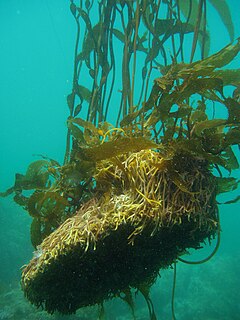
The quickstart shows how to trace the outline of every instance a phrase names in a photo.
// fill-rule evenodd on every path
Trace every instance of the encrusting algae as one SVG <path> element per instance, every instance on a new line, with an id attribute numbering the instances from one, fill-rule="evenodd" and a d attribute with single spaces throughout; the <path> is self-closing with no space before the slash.
<path id="1" fill-rule="evenodd" d="M 151 284 L 155 281 L 160 268 L 165 268 L 172 264 L 188 248 L 199 248 L 201 242 L 206 238 L 210 239 L 215 236 L 218 228 L 218 218 L 216 201 L 215 178 L 207 169 L 207 163 L 188 154 L 173 156 L 171 160 L 162 157 L 158 151 L 149 149 L 115 158 L 98 162 L 95 176 L 97 195 L 82 206 L 75 216 L 68 219 L 56 230 L 43 240 L 42 244 L 38 248 L 39 253 L 22 272 L 22 287 L 28 299 L 37 306 L 41 306 L 49 312 L 71 313 L 84 306 L 100 304 L 106 299 L 116 296 L 130 288 L 140 288 L 143 282 Z M 170 166 L 174 166 L 179 178 L 177 183 L 173 179 Z M 178 185 L 181 178 L 182 188 Z"/>

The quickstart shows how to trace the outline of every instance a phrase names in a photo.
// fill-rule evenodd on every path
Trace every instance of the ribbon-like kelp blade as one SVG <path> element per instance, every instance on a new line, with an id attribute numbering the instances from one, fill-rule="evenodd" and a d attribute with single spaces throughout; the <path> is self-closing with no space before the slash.
<path id="1" fill-rule="evenodd" d="M 107 159 L 118 156 L 125 153 L 132 152 L 137 152 L 141 150 L 146 149 L 156 148 L 159 146 L 152 141 L 140 136 L 141 137 L 122 137 L 114 141 L 107 141 L 100 145 L 93 147 L 87 148 L 83 148 L 79 151 L 77 151 L 76 157 L 82 159 L 95 162 Z"/>
<path id="2" fill-rule="evenodd" d="M 234 127 L 236 128 L 232 128 L 225 134 L 223 143 L 223 147 L 239 144 L 240 140 L 240 128 L 238 127 Z"/>
<path id="3" fill-rule="evenodd" d="M 28 200 L 29 198 L 25 196 L 21 193 L 18 191 L 16 191 L 14 196 L 13 197 L 14 202 L 19 205 L 23 207 L 25 209 L 27 209 L 28 205 Z"/>
<path id="4" fill-rule="evenodd" d="M 45 160 L 38 160 L 33 162 L 29 165 L 27 170 L 26 175 L 18 174 L 16 174 L 15 182 L 14 186 L 15 190 L 19 190 L 44 189 L 47 187 L 47 183 L 49 178 L 49 175 L 48 168 L 51 167 L 49 161 Z"/>
<path id="5" fill-rule="evenodd" d="M 192 107 L 186 104 L 179 104 L 178 107 L 179 108 L 175 111 L 170 112 L 169 115 L 172 118 L 176 118 L 187 119 L 190 115 L 192 111 Z"/>
<path id="6" fill-rule="evenodd" d="M 217 192 L 218 194 L 228 192 L 232 192 L 230 191 L 236 190 L 240 181 L 232 177 L 216 177 L 217 185 Z"/>
<path id="7" fill-rule="evenodd" d="M 36 249 L 38 245 L 42 242 L 43 238 L 42 222 L 39 220 L 41 219 L 33 218 L 33 221 L 32 221 L 30 230 L 31 240 L 33 247 Z"/>
<path id="8" fill-rule="evenodd" d="M 230 63 L 240 51 L 240 40 L 238 37 L 236 44 L 232 44 L 232 43 L 224 47 L 223 49 L 207 58 L 196 62 L 190 65 L 192 68 L 197 70 L 202 67 L 203 68 L 208 66 L 212 66 L 215 68 L 220 68 Z"/>
<path id="9" fill-rule="evenodd" d="M 72 115 L 74 107 L 75 93 L 72 93 L 68 95 L 67 98 L 67 104 L 69 108 L 70 114 Z"/>
<path id="10" fill-rule="evenodd" d="M 228 122 L 231 123 L 235 123 L 239 125 L 240 125 L 240 103 L 239 103 L 235 100 L 231 98 L 226 98 L 224 101 L 224 103 L 226 106 L 228 110 Z"/>
<path id="11" fill-rule="evenodd" d="M 172 105 L 181 103 L 196 93 L 201 94 L 209 90 L 216 90 L 222 94 L 223 88 L 221 79 L 209 78 L 201 78 L 197 79 L 193 79 L 185 82 L 181 85 L 177 86 L 171 93 L 163 93 L 160 102 L 156 108 L 158 112 L 153 112 L 150 116 L 146 123 L 147 126 L 154 125 L 159 121 L 165 122 L 170 115 L 171 117 L 170 110 Z M 152 107 L 155 106 L 153 102 Z M 158 84 L 158 78 L 156 82 Z M 156 98 L 157 100 L 157 93 Z"/>
<path id="12" fill-rule="evenodd" d="M 233 41 L 234 37 L 234 25 L 231 17 L 231 13 L 229 7 L 226 0 L 210 0 L 209 1 L 217 11 L 219 14 L 227 30 L 231 41 Z"/>
<path id="13" fill-rule="evenodd" d="M 117 29 L 113 28 L 112 31 L 113 33 L 116 37 L 117 38 L 122 42 L 124 43 L 125 41 L 125 36 L 122 32 Z"/>
<path id="14" fill-rule="evenodd" d="M 207 120 L 207 116 L 205 112 L 201 110 L 197 110 L 197 109 L 191 113 L 189 120 L 191 124 L 193 124 L 197 122 L 201 122 Z"/>
<path id="15" fill-rule="evenodd" d="M 80 129 L 76 126 L 70 121 L 69 120 L 67 124 L 68 126 L 68 127 L 71 131 L 72 136 L 77 140 L 80 144 L 85 145 L 87 144 L 85 140 L 84 135 L 81 129 Z"/>
<path id="16" fill-rule="evenodd" d="M 186 19 L 188 19 L 187 23 L 194 26 L 198 20 L 199 8 L 199 0 L 192 0 L 188 1 L 184 0 L 178 0 L 178 7 L 179 9 L 183 14 Z M 202 48 L 204 44 L 204 56 L 207 56 L 209 52 L 210 46 L 210 35 L 207 29 L 206 31 L 205 28 L 203 24 L 203 21 L 198 21 L 200 22 L 200 26 L 197 30 L 197 40 Z"/>
<path id="17" fill-rule="evenodd" d="M 166 100 L 164 102 L 166 105 L 170 103 L 170 105 L 174 104 L 175 103 L 181 102 L 196 93 L 200 94 L 208 90 L 214 90 L 218 91 L 222 96 L 223 88 L 222 79 L 210 78 L 196 78 L 198 79 L 193 79 L 189 81 L 186 80 L 183 84 L 177 87 L 172 93 L 167 96 L 166 95 Z"/>
<path id="18" fill-rule="evenodd" d="M 47 220 L 47 216 L 54 213 L 59 216 L 61 216 L 61 211 L 65 209 L 65 207 L 69 204 L 67 200 L 62 196 L 61 196 L 59 192 L 53 191 L 45 191 L 47 192 L 41 191 L 43 192 L 34 192 L 30 197 L 28 203 L 28 211 L 31 216 L 35 218 L 45 217 Z"/>
<path id="19" fill-rule="evenodd" d="M 223 81 L 221 78 L 221 73 L 219 78 L 212 77 L 214 69 L 229 63 L 238 53 L 240 49 L 240 45 L 239 41 L 234 45 L 230 44 L 217 53 L 205 59 L 188 65 L 172 66 L 164 76 L 155 80 L 155 83 L 149 98 L 145 105 L 146 110 L 142 110 L 145 112 L 154 107 L 158 98 L 159 102 L 157 107 L 158 112 L 152 113 L 144 125 L 153 126 L 159 121 L 165 122 L 167 118 L 172 105 L 183 102 L 187 98 L 196 93 L 203 95 L 207 97 L 211 92 L 218 91 L 223 98 Z M 239 104 L 231 98 L 228 98 L 221 102 L 226 105 L 229 111 L 229 114 L 234 115 L 234 119 L 239 118 Z M 183 83 L 179 85 L 171 92 L 170 78 L 176 80 L 179 78 L 187 79 Z M 197 78 L 200 76 L 205 76 L 205 78 Z M 163 89 L 162 84 L 166 83 Z M 231 121 L 232 117 L 227 120 Z"/>
<path id="20" fill-rule="evenodd" d="M 231 41 L 233 41 L 234 37 L 234 25 L 232 20 L 231 15 L 227 1 L 223 0 L 209 0 L 209 1 L 216 10 L 220 16 L 228 32 Z M 197 18 L 198 8 L 198 2 L 197 0 L 193 0 L 194 1 L 191 1 L 192 5 L 191 14 L 189 22 L 190 23 L 194 24 Z M 186 18 L 188 17 L 189 11 L 189 1 L 183 0 L 178 0 L 179 7 L 180 9 L 183 13 Z M 207 34 L 207 45 L 209 45 L 210 41 L 209 34 Z"/>
<path id="21" fill-rule="evenodd" d="M 79 126 L 83 127 L 85 129 L 89 129 L 93 134 L 98 135 L 99 135 L 98 130 L 99 129 L 95 127 L 94 124 L 89 121 L 87 121 L 81 118 L 69 118 L 68 121 L 68 123 L 73 123 L 78 125 Z"/>
<path id="22" fill-rule="evenodd" d="M 120 127 L 128 126 L 128 125 L 132 124 L 134 120 L 138 117 L 141 112 L 141 110 L 140 110 L 130 113 L 125 117 L 123 119 L 120 123 Z"/>
<path id="23" fill-rule="evenodd" d="M 89 69 L 90 69 L 90 55 L 93 51 L 97 51 L 97 41 L 99 37 L 99 35 L 103 32 L 102 29 L 102 25 L 101 23 L 97 23 L 96 25 L 92 27 L 89 18 L 87 14 L 84 10 L 79 9 L 82 17 L 86 24 L 87 33 L 84 39 L 82 47 L 82 52 L 78 53 L 77 60 L 85 60 L 85 62 Z"/>
<path id="24" fill-rule="evenodd" d="M 42 209 L 42 205 L 44 200 L 46 196 L 47 195 L 43 192 L 34 192 L 29 199 L 28 204 L 28 211 L 31 216 L 35 218 L 42 218 L 41 215 L 40 210 Z"/>
<path id="25" fill-rule="evenodd" d="M 13 187 L 8 188 L 6 191 L 3 192 L 0 192 L 0 197 L 6 197 L 13 193 L 15 190 L 15 188 Z"/>
<path id="26" fill-rule="evenodd" d="M 235 154 L 230 146 L 229 146 L 222 152 L 221 156 L 225 161 L 225 165 L 223 165 L 224 168 L 230 172 L 232 171 L 230 170 L 235 170 L 239 168 L 239 165 L 238 160 Z"/>
<path id="27" fill-rule="evenodd" d="M 30 233 L 31 237 L 31 241 L 34 248 L 36 248 L 42 241 L 42 234 L 41 230 L 42 228 L 42 224 L 40 220 L 41 219 L 34 218 L 31 224 Z"/>
<path id="28" fill-rule="evenodd" d="M 73 116 L 75 117 L 79 114 L 82 109 L 82 104 L 81 103 L 79 104 L 75 107 Z"/>
<path id="29" fill-rule="evenodd" d="M 80 98 L 82 100 L 86 100 L 84 101 L 90 102 L 92 96 L 92 92 L 87 88 L 81 85 L 78 85 L 75 87 L 76 93 Z"/>
<path id="30" fill-rule="evenodd" d="M 187 34 L 185 33 L 190 33 L 194 32 L 194 26 L 192 24 L 184 22 L 182 22 L 179 20 L 177 20 L 174 26 L 174 28 L 172 32 L 172 34 L 180 33 L 180 34 L 182 33 Z"/>
<path id="31" fill-rule="evenodd" d="M 189 23 L 194 24 L 196 22 L 198 10 L 198 0 L 194 0 L 192 1 L 191 2 L 191 13 L 189 21 Z M 190 1 L 182 0 L 178 0 L 178 4 L 179 8 L 182 12 L 186 19 L 189 15 L 189 11 Z"/>
<path id="32" fill-rule="evenodd" d="M 221 204 L 232 204 L 237 202 L 240 201 L 240 195 L 235 198 L 231 200 L 224 202 L 218 203 Z"/>
<path id="33" fill-rule="evenodd" d="M 100 143 L 99 136 L 99 129 L 94 126 L 94 124 L 81 118 L 69 118 L 67 122 L 68 128 L 71 129 L 72 134 L 74 137 L 81 145 L 98 144 Z M 84 132 L 78 127 L 77 126 L 83 127 L 84 128 Z"/>
<path id="34" fill-rule="evenodd" d="M 194 32 L 194 26 L 191 24 L 183 22 L 179 20 L 169 19 L 157 19 L 156 18 L 154 32 L 155 30 L 155 36 L 159 36 L 164 35 L 162 41 L 166 41 L 171 35 L 179 33 L 189 33 Z"/>
<path id="35" fill-rule="evenodd" d="M 34 248 L 36 249 L 38 245 L 42 242 L 45 237 L 49 235 L 52 231 L 52 226 L 50 222 L 45 220 L 45 221 L 40 219 L 34 218 L 31 224 L 30 234 L 31 236 L 31 241 Z"/>
<path id="36" fill-rule="evenodd" d="M 77 12 L 77 8 L 75 4 L 72 2 L 71 2 L 70 6 L 70 10 L 74 17 L 76 17 Z"/>
<path id="37" fill-rule="evenodd" d="M 195 123 L 193 131 L 196 135 L 200 137 L 202 134 L 204 130 L 209 129 L 215 128 L 220 126 L 224 126 L 225 125 L 227 121 L 223 119 L 213 119 L 211 120 L 207 120 L 200 122 Z"/>
<path id="38" fill-rule="evenodd" d="M 236 56 L 240 50 L 240 39 L 237 39 L 236 44 L 230 44 L 226 46 L 221 50 L 205 59 L 194 62 L 190 64 L 186 64 L 182 63 L 183 64 L 172 65 L 161 69 L 168 78 L 173 74 L 175 79 L 180 78 L 184 79 L 190 76 L 194 77 L 203 76 L 207 76 L 212 77 L 214 69 L 223 67 L 231 62 Z"/>
<path id="39" fill-rule="evenodd" d="M 169 29 L 173 28 L 175 21 L 174 19 L 156 19 L 155 24 L 155 29 L 154 27 L 155 33 L 158 36 L 164 35 Z"/>
<path id="40" fill-rule="evenodd" d="M 226 70 L 218 70 L 212 71 L 212 72 L 209 76 L 214 78 L 218 78 L 222 80 L 223 81 L 223 85 L 233 85 L 238 86 L 240 83 L 240 69 L 230 69 Z"/>
<path id="41" fill-rule="evenodd" d="M 47 168 L 52 165 L 46 160 L 37 160 L 33 162 L 28 166 L 26 174 L 26 178 L 30 180 L 31 179 L 35 178 L 35 177 L 44 174 L 42 173 L 46 173 Z"/>
<path id="42" fill-rule="evenodd" d="M 50 173 L 49 173 L 48 169 L 52 167 L 52 163 L 46 160 L 38 160 L 33 162 L 28 166 L 27 171 L 25 175 L 17 173 L 15 176 L 15 185 L 4 192 L 0 193 L 0 197 L 5 197 L 16 191 L 28 190 L 37 189 L 46 189 L 48 186 Z"/>

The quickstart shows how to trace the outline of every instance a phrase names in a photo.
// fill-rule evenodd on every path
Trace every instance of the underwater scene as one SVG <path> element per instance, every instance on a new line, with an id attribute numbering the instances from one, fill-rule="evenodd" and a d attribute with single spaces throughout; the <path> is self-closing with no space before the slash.
<path id="1" fill-rule="evenodd" d="M 240 320 L 240 238 L 239 167 L 240 151 L 240 0 L 18 0 L 0 0 L 1 49 L 0 134 L 0 320 L 59 320 Z"/>

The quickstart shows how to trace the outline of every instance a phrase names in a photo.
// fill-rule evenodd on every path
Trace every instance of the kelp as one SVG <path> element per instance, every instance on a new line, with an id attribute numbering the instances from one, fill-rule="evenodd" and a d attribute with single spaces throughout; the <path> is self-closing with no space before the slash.
<path id="1" fill-rule="evenodd" d="M 217 191 L 220 195 L 220 193 L 230 192 L 237 189 L 238 185 L 240 181 L 235 179 L 232 177 L 217 177 L 217 184 L 218 186 Z"/>
<path id="2" fill-rule="evenodd" d="M 28 166 L 26 174 L 16 174 L 14 186 L 8 189 L 5 193 L 0 194 L 4 197 L 14 193 L 14 201 L 25 209 L 33 219 L 31 230 L 31 237 L 32 243 L 35 247 L 42 242 L 45 237 L 59 226 L 68 217 L 74 214 L 75 210 L 79 207 L 81 203 L 85 201 L 90 197 L 91 181 L 92 174 L 95 166 L 89 161 L 74 161 L 64 166 L 60 166 L 56 161 L 43 159 L 35 161 Z"/>
<path id="3" fill-rule="evenodd" d="M 80 159 L 84 159 L 89 161 L 93 161 L 97 162 L 98 161 L 107 159 L 131 152 L 137 152 L 145 149 L 156 148 L 159 146 L 152 141 L 140 136 L 141 137 L 122 137 L 112 141 L 108 141 L 98 146 L 89 148 L 84 148 L 80 149 L 77 153 L 76 157 Z"/>
<path id="4" fill-rule="evenodd" d="M 100 1 L 96 6 L 88 1 L 79 3 L 71 0 L 70 8 L 77 25 L 77 38 L 75 48 L 73 84 L 72 92 L 68 97 L 70 116 L 77 116 L 82 110 L 87 110 L 86 120 L 99 127 L 99 123 L 107 120 L 109 106 L 113 98 L 114 91 L 118 90 L 120 94 L 120 103 L 115 107 L 118 111 L 117 123 L 113 126 L 118 126 L 122 118 L 131 116 L 134 100 L 138 101 L 134 116 L 138 113 L 142 103 L 146 105 L 149 86 L 149 79 L 152 73 L 154 64 L 160 67 L 166 66 L 173 61 L 178 67 L 184 60 L 184 45 L 188 35 L 193 37 L 193 47 L 199 42 L 205 52 L 202 58 L 206 57 L 210 41 L 206 18 L 206 8 L 210 4 L 201 0 L 201 6 L 198 5 L 198 1 L 165 1 L 161 2 L 153 1 Z M 228 7 L 224 0 L 220 5 L 214 1 L 209 1 L 220 15 L 232 40 L 234 34 L 233 25 Z M 65 162 L 69 160 L 71 149 L 70 137 L 72 132 L 80 137 L 81 133 L 70 124 L 68 128 L 67 144 Z M 122 73 L 120 83 L 116 76 L 119 65 Z M 93 10 L 97 10 L 98 5 L 98 16 L 92 19 Z M 142 79 L 136 78 L 136 73 L 142 72 Z M 114 39 L 119 42 L 118 48 L 114 46 Z M 143 54 L 141 61 L 137 60 L 138 54 Z M 141 89 L 136 91 L 136 81 Z M 118 52 L 122 52 L 120 62 Z M 172 48 L 171 52 L 164 47 Z M 192 53 L 196 50 L 192 47 Z M 116 56 L 118 61 L 116 65 Z"/>
<path id="5" fill-rule="evenodd" d="M 232 69 L 228 77 L 228 70 L 218 70 L 214 73 L 216 68 L 223 67 L 231 61 L 238 53 L 240 49 L 239 41 L 235 44 L 230 44 L 217 53 L 203 60 L 186 65 L 173 65 L 169 67 L 167 72 L 160 78 L 156 79 L 148 100 L 144 106 L 133 117 L 133 113 L 122 121 L 124 127 L 125 123 L 130 124 L 130 120 L 135 123 L 138 117 L 145 117 L 144 128 L 147 129 L 161 128 L 156 138 L 164 144 L 168 143 L 172 140 L 194 140 L 194 144 L 198 143 L 202 156 L 205 150 L 205 156 L 211 161 L 207 153 L 218 156 L 220 163 L 226 155 L 223 151 L 229 155 L 231 146 L 239 143 L 240 109 L 240 103 L 233 98 L 224 96 L 224 87 L 228 85 L 238 86 L 239 83 L 235 77 L 235 85 L 231 79 Z M 218 108 L 223 108 L 228 111 L 228 116 L 224 119 L 210 119 L 207 112 L 209 103 L 212 97 L 218 102 Z M 221 76 L 222 74 L 224 78 L 224 82 Z M 195 98 L 197 93 L 199 98 Z M 237 168 L 235 164 L 232 168 Z M 229 157 L 233 158 L 233 154 Z"/>
<path id="6" fill-rule="evenodd" d="M 196 25 L 195 33 L 195 37 L 199 42 L 201 46 L 202 54 L 202 59 L 208 55 L 211 42 L 211 36 L 209 31 L 206 25 L 206 9 L 209 5 L 208 2 L 211 4 L 220 16 L 222 21 L 224 24 L 229 35 L 230 41 L 233 41 L 234 37 L 234 26 L 228 4 L 226 0 L 220 0 L 222 1 L 214 0 L 209 0 L 205 1 L 201 0 L 200 1 L 196 0 L 184 1 L 186 0 L 178 0 L 177 5 L 179 9 L 184 15 L 188 20 L 190 24 Z M 192 53 L 196 50 L 192 48 Z"/>
<path id="7" fill-rule="evenodd" d="M 57 162 L 45 157 L 30 164 L 25 175 L 16 174 L 15 184 L 0 196 L 7 196 L 14 192 L 14 201 L 25 208 L 34 219 L 32 230 L 49 230 L 42 232 L 42 238 L 57 227 L 83 203 L 90 198 L 94 183 L 92 179 L 97 162 L 124 154 L 152 148 L 158 149 L 163 155 L 168 148 L 174 154 L 185 152 L 209 162 L 209 167 L 222 167 L 230 172 L 240 167 L 232 146 L 240 144 L 240 103 L 233 97 L 225 97 L 224 92 L 225 86 L 231 85 L 236 87 L 240 85 L 238 76 L 230 77 L 236 70 L 219 69 L 229 63 L 238 53 L 240 49 L 239 40 L 235 44 L 231 44 L 210 57 L 190 64 L 172 65 L 168 67 L 163 76 L 156 79 L 148 99 L 139 110 L 131 112 L 121 120 L 121 128 L 116 128 L 108 122 L 100 122 L 97 128 L 92 122 L 78 117 L 69 117 L 67 124 L 73 139 L 70 161 L 62 166 Z M 213 100 L 218 104 L 217 108 L 225 108 L 228 112 L 225 118 L 210 118 L 208 110 L 208 103 Z M 175 170 L 169 170 L 172 180 L 181 191 L 188 192 L 183 179 Z M 220 177 L 218 181 L 219 189 L 229 191 L 229 180 Z M 26 195 L 26 190 L 33 190 L 32 195 Z M 232 185 L 237 185 L 236 179 L 232 178 Z M 33 239 L 34 245 L 39 241 Z M 38 239 L 40 231 L 36 232 Z"/>
<path id="8" fill-rule="evenodd" d="M 92 1 L 75 2 L 71 0 L 70 9 L 77 26 L 77 33 L 74 56 L 73 80 L 71 93 L 66 97 L 69 110 L 66 150 L 63 164 L 43 156 L 29 165 L 25 174 L 16 173 L 14 185 L 0 195 L 4 197 L 13 194 L 14 201 L 25 209 L 32 218 L 31 233 L 32 244 L 36 249 L 43 240 L 92 199 L 100 199 L 103 191 L 96 188 L 96 171 L 98 178 L 107 179 L 105 173 L 109 168 L 104 168 L 99 173 L 99 166 L 110 162 L 121 169 L 127 185 L 129 174 L 120 159 L 144 150 L 153 149 L 161 156 L 161 162 L 153 164 L 153 169 L 160 170 L 167 175 L 173 190 L 178 190 L 191 199 L 200 196 L 188 179 L 189 166 L 195 166 L 196 173 L 200 176 L 207 172 L 213 179 L 216 195 L 238 189 L 239 180 L 232 176 L 232 171 L 240 168 L 235 147 L 240 145 L 240 103 L 239 99 L 240 77 L 240 69 L 225 69 L 240 52 L 240 40 L 233 41 L 234 35 L 234 28 L 226 1 L 203 0 L 177 1 L 100 1 L 96 4 Z M 220 15 L 232 42 L 216 53 L 208 57 L 208 51 L 211 39 L 207 26 L 206 13 L 210 3 Z M 149 286 L 143 286 L 138 288 L 146 300 L 150 319 L 157 319 L 149 296 Z M 124 289 L 122 298 L 127 302 L 134 314 L 133 298 L 130 289 Z M 108 123 L 111 103 L 114 111 L 118 112 L 115 123 Z M 198 43 L 201 49 L 201 60 L 193 61 Z M 190 60 L 184 49 L 189 42 L 191 38 Z M 118 105 L 113 97 L 117 90 L 120 97 Z M 239 195 L 224 204 L 239 202 Z M 98 8 L 98 15 L 92 19 L 92 10 Z M 104 309 L 100 306 L 99 317 L 104 318 Z M 225 111 L 226 116 L 220 117 L 216 110 Z M 232 89 L 232 96 L 226 93 L 230 85 Z M 151 83 L 153 71 L 157 78 Z M 144 197 L 143 193 L 138 190 L 138 196 Z M 117 178 L 112 172 L 112 177 Z"/>
<path id="9" fill-rule="evenodd" d="M 219 1 L 217 0 L 208 0 L 217 11 L 218 13 L 221 17 L 221 19 L 225 26 L 228 32 L 230 40 L 233 41 L 234 37 L 234 26 L 231 15 L 230 9 L 226 0 Z"/>
<path id="10" fill-rule="evenodd" d="M 232 204 L 238 202 L 240 200 L 240 196 L 237 196 L 237 197 L 231 200 L 220 203 L 218 204 Z"/>

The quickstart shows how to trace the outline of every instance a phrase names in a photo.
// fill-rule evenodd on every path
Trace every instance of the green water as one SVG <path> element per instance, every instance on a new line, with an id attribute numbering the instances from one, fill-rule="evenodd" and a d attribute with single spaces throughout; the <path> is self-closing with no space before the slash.
<path id="1" fill-rule="evenodd" d="M 75 25 L 69 10 L 69 2 L 65 0 L 0 0 L 0 28 L 1 32 L 0 43 L 0 117 L 1 121 L 0 132 L 0 191 L 4 190 L 14 183 L 15 172 L 24 172 L 30 162 L 37 159 L 37 154 L 45 155 L 62 162 L 65 149 L 66 121 L 68 114 L 66 97 L 71 90 L 73 63 L 73 52 L 75 40 Z M 212 260 L 203 265 L 191 266 L 180 263 L 177 264 L 177 280 L 175 302 L 175 311 L 177 320 L 240 320 L 240 283 L 239 270 L 240 260 L 239 235 L 240 225 L 239 204 L 220 205 L 220 215 L 222 228 L 220 249 Z M 31 220 L 27 213 L 14 203 L 11 197 L 0 200 L 0 319 L 32 320 L 49 319 L 97 319 L 97 307 L 81 310 L 75 315 L 70 316 L 50 315 L 31 306 L 24 298 L 19 284 L 21 266 L 27 263 L 32 256 L 33 249 L 31 245 L 29 231 Z M 151 295 L 158 319 L 171 319 L 171 295 L 173 276 L 173 270 L 169 269 L 161 272 L 161 277 L 152 288 Z M 211 19 L 209 26 L 213 39 L 210 53 L 216 52 L 229 43 L 229 37 L 223 25 L 216 14 L 210 10 Z M 132 319 L 129 309 L 123 302 L 116 300 L 106 303 L 106 318 L 110 320 L 121 320 Z M 228 3 L 231 10 L 235 27 L 235 37 L 240 36 L 240 0 L 229 0 Z M 146 304 L 138 294 L 136 300 L 136 314 L 138 320 L 148 319 Z M 207 256 L 212 249 L 207 246 L 199 252 L 195 253 L 189 259 L 197 260 Z M 235 192 L 219 199 L 219 202 L 233 198 L 239 193 Z M 240 67 L 240 56 L 233 62 L 232 67 Z M 110 114 L 110 119 L 116 116 L 113 109 Z"/>

